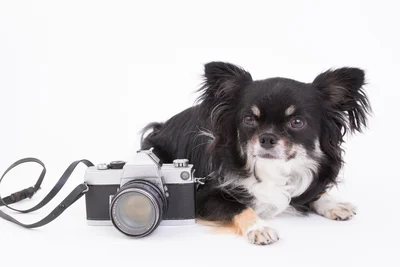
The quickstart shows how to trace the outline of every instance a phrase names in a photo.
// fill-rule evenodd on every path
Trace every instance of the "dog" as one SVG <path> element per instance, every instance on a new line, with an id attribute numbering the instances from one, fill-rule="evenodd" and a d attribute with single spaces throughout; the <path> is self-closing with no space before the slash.
<path id="1" fill-rule="evenodd" d="M 185 158 L 195 166 L 195 177 L 208 177 L 207 181 L 196 193 L 196 215 L 200 222 L 229 227 L 252 244 L 263 245 L 271 244 L 279 240 L 278 232 L 269 227 L 267 220 L 281 214 L 287 213 L 306 214 L 313 212 L 333 220 L 349 220 L 356 214 L 356 207 L 349 203 L 341 203 L 328 194 L 329 190 L 338 183 L 338 175 L 344 163 L 342 145 L 347 134 L 362 133 L 367 126 L 368 115 L 372 112 L 370 102 L 364 88 L 366 84 L 364 70 L 351 67 L 331 69 L 321 73 L 311 82 L 306 83 L 287 78 L 278 77 L 261 80 L 254 80 L 249 72 L 240 66 L 227 62 L 215 62 L 204 64 L 204 80 L 197 91 L 199 96 L 192 106 L 173 116 L 164 122 L 152 122 L 142 129 L 141 149 L 151 149 L 164 163 L 169 163 L 178 158 Z"/>

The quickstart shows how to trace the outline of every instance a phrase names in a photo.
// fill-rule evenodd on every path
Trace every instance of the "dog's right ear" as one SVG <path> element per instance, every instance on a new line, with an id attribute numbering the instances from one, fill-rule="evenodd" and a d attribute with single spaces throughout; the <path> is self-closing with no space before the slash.
<path id="1" fill-rule="evenodd" d="M 201 100 L 215 103 L 223 101 L 224 102 L 234 99 L 237 94 L 243 86 L 247 83 L 252 81 L 251 75 L 246 71 L 240 67 L 230 63 L 222 62 L 211 62 L 204 65 L 204 77 L 205 79 L 203 85 L 199 91 L 202 91 L 202 95 L 198 98 Z"/>
<path id="2" fill-rule="evenodd" d="M 206 64 L 205 63 L 204 76 L 205 79 L 203 85 L 199 90 L 201 94 L 198 100 L 202 101 L 200 105 L 200 112 L 205 116 L 211 118 L 211 131 L 215 138 L 210 148 L 225 144 L 230 141 L 236 140 L 237 136 L 236 123 L 236 110 L 240 100 L 241 100 L 241 93 L 247 84 L 252 82 L 251 74 L 240 67 L 229 63 L 221 62 L 211 62 Z M 231 133 L 235 135 L 231 137 L 227 137 Z"/>

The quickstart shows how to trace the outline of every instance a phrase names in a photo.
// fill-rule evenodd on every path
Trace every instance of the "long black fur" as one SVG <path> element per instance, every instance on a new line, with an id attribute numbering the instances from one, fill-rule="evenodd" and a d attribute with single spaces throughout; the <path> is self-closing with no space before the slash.
<path id="1" fill-rule="evenodd" d="M 367 121 L 367 116 L 371 111 L 370 104 L 363 88 L 365 82 L 364 71 L 356 68 L 342 68 L 321 73 L 310 83 L 304 83 L 284 78 L 275 78 L 257 81 L 253 81 L 252 76 L 242 68 L 232 64 L 223 62 L 209 62 L 204 67 L 204 82 L 200 89 L 201 94 L 197 104 L 172 117 L 164 123 L 150 123 L 143 131 L 153 130 L 142 141 L 142 149 L 154 148 L 155 153 L 166 163 L 170 163 L 177 158 L 187 158 L 196 167 L 195 177 L 203 177 L 214 171 L 222 177 L 228 173 L 234 173 L 238 179 L 245 179 L 252 170 L 246 169 L 247 155 L 240 155 L 241 145 L 248 141 L 253 133 L 241 128 L 241 121 L 246 107 L 256 98 L 259 106 L 264 106 L 277 114 L 282 107 L 296 101 L 311 114 L 309 120 L 312 125 L 313 132 L 305 133 L 296 140 L 311 149 L 313 145 L 307 136 L 317 135 L 320 141 L 321 149 L 325 154 L 310 186 L 303 194 L 291 200 L 291 205 L 302 212 L 309 212 L 309 203 L 336 183 L 337 176 L 343 164 L 342 146 L 346 132 L 361 132 Z M 230 221 L 233 217 L 251 204 L 253 197 L 243 188 L 219 188 L 220 179 L 213 179 L 197 194 L 197 214 L 200 218 L 217 221 Z M 280 123 L 277 118 L 270 118 L 265 114 L 265 122 Z M 238 136 L 238 131 L 243 134 Z"/>

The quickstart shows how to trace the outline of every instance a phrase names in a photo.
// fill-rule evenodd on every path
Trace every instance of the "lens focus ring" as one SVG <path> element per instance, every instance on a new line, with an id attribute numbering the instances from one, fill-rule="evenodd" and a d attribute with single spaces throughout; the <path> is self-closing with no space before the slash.
<path id="1" fill-rule="evenodd" d="M 112 200 L 110 208 L 110 218 L 115 227 L 124 234 L 135 237 L 142 237 L 151 233 L 156 229 L 163 218 L 167 208 L 167 201 L 161 190 L 152 183 L 145 180 L 134 180 L 124 185 L 115 196 Z"/>

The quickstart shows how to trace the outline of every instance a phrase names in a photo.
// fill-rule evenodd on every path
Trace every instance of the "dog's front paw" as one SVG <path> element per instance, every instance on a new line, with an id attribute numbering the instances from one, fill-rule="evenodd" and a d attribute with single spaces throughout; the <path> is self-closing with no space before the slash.
<path id="1" fill-rule="evenodd" d="M 347 220 L 351 219 L 355 214 L 356 216 L 356 207 L 350 203 L 336 203 L 336 207 L 335 205 L 332 209 L 325 210 L 323 215 L 328 218 L 334 220 Z"/>
<path id="2" fill-rule="evenodd" d="M 247 231 L 245 235 L 245 237 L 251 244 L 262 245 L 268 245 L 273 243 L 279 240 L 279 237 L 277 232 L 273 229 L 260 222 L 257 222 L 257 223 L 250 227 Z"/>
<path id="3" fill-rule="evenodd" d="M 356 207 L 350 203 L 338 202 L 329 195 L 323 195 L 317 201 L 313 202 L 311 206 L 315 212 L 329 219 L 334 220 L 348 220 L 352 218 L 356 213 Z"/>

